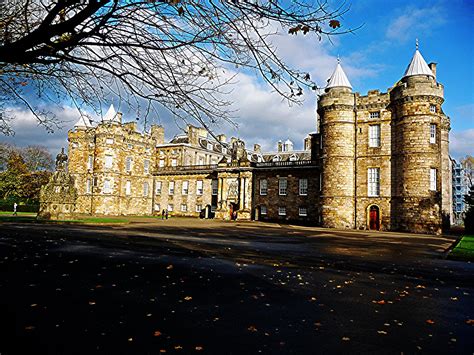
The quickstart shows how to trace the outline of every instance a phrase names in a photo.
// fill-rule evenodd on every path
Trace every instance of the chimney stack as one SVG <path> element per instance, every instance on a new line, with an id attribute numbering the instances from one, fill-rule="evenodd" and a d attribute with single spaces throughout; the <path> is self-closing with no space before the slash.
<path id="1" fill-rule="evenodd" d="M 253 149 L 255 153 L 256 153 L 260 154 L 261 152 L 261 146 L 258 144 L 254 144 L 254 149 Z"/>
<path id="2" fill-rule="evenodd" d="M 435 79 L 436 79 L 437 73 L 436 74 L 437 63 L 433 62 L 432 62 L 428 64 L 429 67 L 432 72 Z"/>

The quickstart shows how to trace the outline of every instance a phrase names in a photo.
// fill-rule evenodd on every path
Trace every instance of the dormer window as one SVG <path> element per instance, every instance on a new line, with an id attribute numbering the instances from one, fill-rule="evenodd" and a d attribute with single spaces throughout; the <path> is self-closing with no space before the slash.
<path id="1" fill-rule="evenodd" d="M 375 119 L 380 118 L 380 112 L 378 111 L 376 112 L 370 112 L 370 119 Z"/>
<path id="2" fill-rule="evenodd" d="M 430 112 L 432 113 L 436 113 L 436 106 L 431 104 L 430 107 Z"/>

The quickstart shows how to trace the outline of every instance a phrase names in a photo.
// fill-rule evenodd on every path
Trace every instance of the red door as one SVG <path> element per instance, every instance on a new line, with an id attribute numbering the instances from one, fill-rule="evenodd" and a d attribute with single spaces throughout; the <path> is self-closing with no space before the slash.
<path id="1" fill-rule="evenodd" d="M 371 206 L 369 212 L 369 229 L 372 230 L 379 230 L 379 210 L 378 206 Z"/>

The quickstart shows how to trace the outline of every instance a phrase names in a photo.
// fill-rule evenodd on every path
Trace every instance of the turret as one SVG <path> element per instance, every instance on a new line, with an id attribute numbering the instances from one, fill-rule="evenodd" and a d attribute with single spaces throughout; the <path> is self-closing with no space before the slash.
<path id="1" fill-rule="evenodd" d="M 400 230 L 424 233 L 440 233 L 442 225 L 442 192 L 447 181 L 447 171 L 442 170 L 444 166 L 449 166 L 448 145 L 449 120 L 444 114 L 441 107 L 444 100 L 443 86 L 437 82 L 435 76 L 426 63 L 418 48 L 418 41 L 415 53 L 401 80 L 390 92 L 392 117 L 392 228 Z M 449 210 L 448 205 L 443 208 Z"/>
<path id="2" fill-rule="evenodd" d="M 318 103 L 318 109 L 322 142 L 321 167 L 322 187 L 321 196 L 321 222 L 323 227 L 342 228 L 354 228 L 354 200 L 355 190 L 354 167 L 355 127 L 354 102 L 354 96 L 352 92 L 352 87 L 338 60 L 337 67 L 329 80 L 324 94 L 320 96 Z"/>

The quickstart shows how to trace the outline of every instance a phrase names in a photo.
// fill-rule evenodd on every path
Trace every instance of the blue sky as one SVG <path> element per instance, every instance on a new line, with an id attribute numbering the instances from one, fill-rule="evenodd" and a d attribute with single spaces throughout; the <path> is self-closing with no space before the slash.
<path id="1" fill-rule="evenodd" d="M 437 78 L 445 87 L 444 112 L 451 117 L 450 151 L 452 156 L 457 159 L 467 154 L 474 154 L 474 0 L 428 1 L 400 1 L 353 0 L 349 12 L 341 19 L 342 29 L 361 27 L 354 33 L 335 37 L 331 43 L 325 39 L 320 43 L 315 36 L 290 36 L 285 33 L 274 38 L 274 43 L 282 57 L 290 64 L 309 72 L 319 85 L 323 85 L 334 69 L 337 56 L 341 57 L 343 67 L 355 91 L 365 95 L 370 88 L 385 91 L 401 78 L 415 50 L 415 38 L 419 39 L 421 53 L 427 62 L 438 62 Z M 306 134 L 315 130 L 315 116 L 316 98 L 313 92 L 307 91 L 304 105 L 291 107 L 252 73 L 239 73 L 229 98 L 233 101 L 238 129 L 224 124 L 215 131 L 242 137 L 250 148 L 255 143 L 260 143 L 265 150 L 274 150 L 277 140 L 291 138 L 295 143 L 295 147 L 299 149 Z M 65 122 L 64 127 L 50 134 L 36 124 L 27 112 L 18 109 L 18 119 L 15 124 L 16 136 L 9 138 L 0 136 L 0 141 L 9 141 L 21 146 L 34 143 L 46 145 L 53 153 L 67 145 L 67 132 L 78 119 L 77 112 L 65 103 L 53 109 Z M 166 138 L 170 139 L 179 131 L 179 127 L 168 115 L 164 113 L 154 121 L 165 126 Z M 132 112 L 124 111 L 124 120 L 129 121 L 135 118 Z M 117 108 L 121 103 L 113 102 Z"/>

